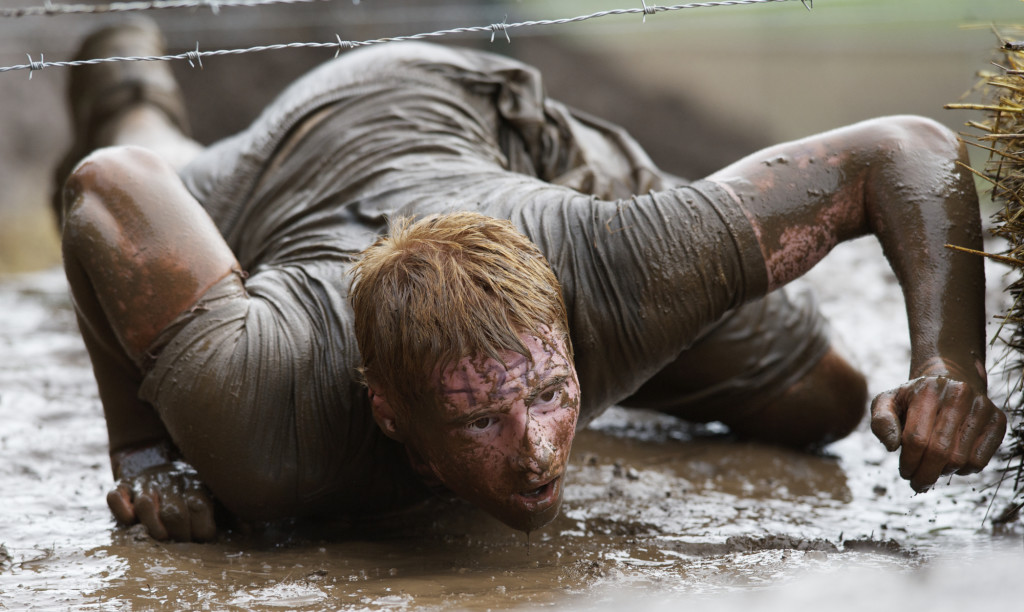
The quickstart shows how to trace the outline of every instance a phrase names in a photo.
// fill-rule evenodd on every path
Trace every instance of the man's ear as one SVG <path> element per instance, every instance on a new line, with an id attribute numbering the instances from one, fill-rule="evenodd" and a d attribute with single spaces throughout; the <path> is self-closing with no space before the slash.
<path id="1" fill-rule="evenodd" d="M 385 395 L 378 389 L 371 385 L 368 388 L 368 393 L 371 403 L 371 408 L 374 419 L 382 431 L 389 437 L 399 442 L 404 442 L 404 436 L 399 428 L 394 408 L 390 403 Z"/>

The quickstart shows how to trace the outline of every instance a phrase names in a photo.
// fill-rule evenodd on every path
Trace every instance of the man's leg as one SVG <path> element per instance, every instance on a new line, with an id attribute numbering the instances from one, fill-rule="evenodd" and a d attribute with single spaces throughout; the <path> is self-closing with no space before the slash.
<path id="1" fill-rule="evenodd" d="M 94 150 L 107 146 L 132 145 L 144 147 L 157 154 L 178 171 L 202 151 L 202 146 L 190 138 L 188 123 L 181 92 L 167 64 L 156 62 L 119 62 L 76 67 L 71 71 L 68 88 L 68 101 L 73 127 L 73 144 L 55 173 L 54 211 L 59 221 L 63 214 L 63 185 L 70 173 L 84 157 Z M 152 21 L 136 18 L 128 22 L 96 31 L 84 40 L 75 58 L 82 60 L 118 56 L 142 56 L 161 55 L 165 52 L 162 35 Z"/>
<path id="2" fill-rule="evenodd" d="M 834 348 L 830 349 L 807 374 L 785 390 L 782 395 L 743 418 L 727 423 L 734 432 L 746 438 L 800 447 L 817 447 L 842 438 L 852 432 L 865 415 L 868 397 L 866 380 L 863 375 L 843 358 Z"/>
<path id="3" fill-rule="evenodd" d="M 627 406 L 655 409 L 695 422 L 721 421 L 743 438 L 798 447 L 816 447 L 843 437 L 852 431 L 862 418 L 866 408 L 867 390 L 864 377 L 833 349 L 823 318 L 807 293 L 791 297 L 783 292 L 775 292 L 766 298 L 733 311 L 623 403 Z"/>

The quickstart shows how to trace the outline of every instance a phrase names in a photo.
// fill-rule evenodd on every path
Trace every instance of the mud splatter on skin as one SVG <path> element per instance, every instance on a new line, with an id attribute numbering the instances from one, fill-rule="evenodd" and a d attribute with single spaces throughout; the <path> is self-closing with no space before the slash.
<path id="1" fill-rule="evenodd" d="M 475 504 L 514 528 L 530 531 L 551 521 L 560 508 L 565 469 L 573 440 L 579 409 L 579 383 L 564 341 L 544 326 L 541 337 L 522 336 L 530 357 L 510 352 L 503 356 L 503 363 L 488 357 L 477 356 L 463 359 L 446 373 L 441 385 L 444 395 L 439 411 L 411 432 L 407 444 L 437 479 L 456 495 Z"/>
<path id="2" fill-rule="evenodd" d="M 840 242 L 853 236 L 850 228 L 863 224 L 864 196 L 862 188 L 870 166 L 847 152 L 836 153 L 836 148 L 821 142 L 811 142 L 803 148 L 790 147 L 784 155 L 778 155 L 763 162 L 763 169 L 737 185 L 732 185 L 734 192 L 749 205 L 755 200 L 749 194 L 773 193 L 772 202 L 788 202 L 788 206 L 781 206 L 775 214 L 768 214 L 757 205 L 752 215 L 754 229 L 765 255 L 771 287 L 779 287 L 800 276 L 806 268 L 806 261 L 819 261 Z"/>
<path id="3" fill-rule="evenodd" d="M 776 279 L 792 279 L 801 275 L 803 262 L 810 260 L 817 261 L 822 259 L 842 240 L 834 228 L 853 227 L 862 216 L 863 194 L 861 189 L 844 189 L 845 186 L 862 184 L 868 169 L 860 169 L 860 179 L 849 176 L 840 170 L 847 156 L 834 154 L 824 150 L 816 150 L 810 155 L 799 157 L 796 163 L 797 167 L 804 169 L 814 164 L 816 159 L 824 159 L 823 166 L 830 168 L 826 175 L 826 181 L 810 188 L 793 184 L 792 190 L 804 189 L 806 197 L 815 204 L 808 208 L 813 211 L 813 218 L 802 223 L 795 223 L 786 227 L 779 235 L 778 242 L 768 248 L 770 255 L 766 262 L 773 285 Z"/>

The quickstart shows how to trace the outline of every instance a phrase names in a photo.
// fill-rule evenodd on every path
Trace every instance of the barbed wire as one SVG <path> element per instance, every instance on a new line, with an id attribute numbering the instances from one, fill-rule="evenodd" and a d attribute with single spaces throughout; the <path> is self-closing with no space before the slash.
<path id="1" fill-rule="evenodd" d="M 293 4 L 319 2 L 325 2 L 331 0 L 159 0 L 116 2 L 92 5 L 80 4 L 55 4 L 47 0 L 42 6 L 15 8 L 0 8 L 0 17 L 11 18 L 34 16 L 51 16 L 71 14 L 96 14 L 164 9 L 209 7 L 216 15 L 221 7 L 254 7 L 278 4 Z"/>
<path id="2" fill-rule="evenodd" d="M 511 23 L 503 22 L 482 26 L 459 27 L 423 33 L 358 41 L 343 40 L 336 34 L 336 42 L 298 42 L 255 46 L 246 48 L 200 51 L 198 41 L 194 50 L 181 53 L 156 56 L 145 56 L 113 57 L 82 60 L 47 62 L 41 53 L 39 61 L 33 61 L 31 55 L 27 54 L 28 64 L 0 67 L 0 73 L 21 70 L 30 70 L 30 80 L 33 73 L 49 67 L 72 67 L 117 62 L 187 60 L 192 67 L 202 67 L 202 58 L 287 49 L 312 48 L 336 48 L 335 58 L 343 51 L 358 47 L 391 42 L 418 40 L 468 33 L 491 33 L 491 43 L 500 32 L 511 43 L 508 31 L 512 29 L 536 26 L 562 25 L 617 15 L 642 14 L 645 22 L 647 16 L 663 12 L 688 9 L 790 2 L 798 0 L 721 0 L 664 6 L 648 5 L 645 0 L 641 0 L 641 7 L 606 10 L 568 18 L 533 20 Z M 813 9 L 813 0 L 799 0 L 807 10 Z"/>

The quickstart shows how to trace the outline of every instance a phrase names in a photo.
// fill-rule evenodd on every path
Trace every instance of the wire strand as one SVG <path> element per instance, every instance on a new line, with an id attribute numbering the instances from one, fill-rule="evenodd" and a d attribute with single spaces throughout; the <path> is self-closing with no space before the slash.
<path id="1" fill-rule="evenodd" d="M 358 47 L 391 42 L 418 40 L 470 33 L 490 33 L 493 42 L 494 34 L 501 32 L 510 44 L 509 30 L 528 27 L 570 24 L 617 15 L 642 14 L 644 19 L 657 13 L 689 9 L 791 2 L 795 0 L 722 0 L 665 6 L 649 5 L 643 0 L 641 7 L 613 9 L 568 18 L 533 20 L 511 23 L 502 22 L 488 25 L 452 28 L 423 33 L 356 41 L 344 41 L 337 34 L 334 42 L 298 42 L 255 46 L 246 48 L 200 51 L 198 41 L 195 50 L 182 53 L 157 56 L 137 56 L 100 58 L 85 60 L 46 62 L 41 54 L 39 61 L 33 61 L 29 54 L 27 64 L 0 67 L 0 73 L 29 69 L 30 74 L 49 67 L 71 67 L 116 62 L 188 60 L 193 66 L 200 65 L 202 58 L 288 49 L 311 48 L 332 48 L 337 50 L 336 55 L 342 51 Z M 813 0 L 799 0 L 809 11 L 813 5 Z M 254 0 L 271 2 L 317 1 L 313 0 Z M 196 0 L 165 0 L 169 2 L 196 2 Z M 222 6 L 226 6 L 229 0 L 215 0 Z"/>

